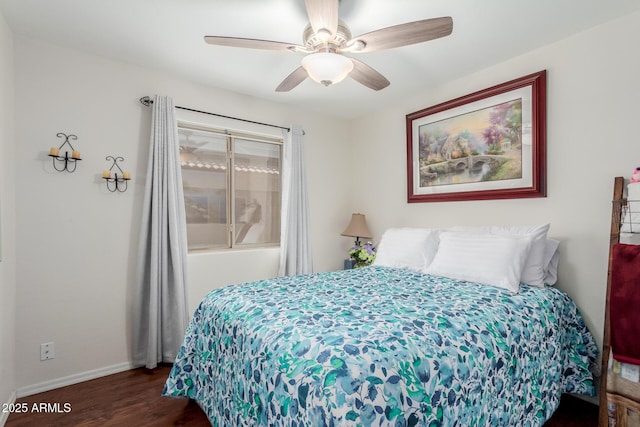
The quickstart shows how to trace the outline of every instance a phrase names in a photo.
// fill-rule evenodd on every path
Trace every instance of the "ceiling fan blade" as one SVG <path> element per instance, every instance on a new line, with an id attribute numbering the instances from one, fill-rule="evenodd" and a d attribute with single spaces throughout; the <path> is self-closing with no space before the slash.
<path id="1" fill-rule="evenodd" d="M 294 88 L 307 78 L 308 75 L 306 70 L 301 66 L 300 66 L 284 79 L 276 89 L 276 92 L 286 92 L 291 90 Z"/>
<path id="2" fill-rule="evenodd" d="M 447 36 L 451 34 L 453 29 L 453 22 L 451 17 L 441 17 L 411 22 L 394 26 L 388 27 L 364 34 L 351 40 L 348 45 L 361 41 L 365 43 L 365 46 L 356 52 L 368 52 L 410 45 L 427 41 Z"/>
<path id="3" fill-rule="evenodd" d="M 367 87 L 377 91 L 387 87 L 390 83 L 383 75 L 368 65 L 358 60 L 350 58 L 354 65 L 354 68 L 349 75 L 355 80 Z"/>
<path id="4" fill-rule="evenodd" d="M 338 24 L 338 16 L 339 0 L 305 0 L 308 17 L 315 34 L 319 34 L 319 30 L 326 30 L 332 35 L 336 35 Z"/>
<path id="5" fill-rule="evenodd" d="M 299 49 L 306 50 L 303 46 L 295 45 L 296 44 L 265 40 L 245 38 L 214 36 L 205 36 L 204 39 L 206 43 L 214 45 L 234 47 L 248 48 L 269 50 L 288 51 L 295 51 Z"/>

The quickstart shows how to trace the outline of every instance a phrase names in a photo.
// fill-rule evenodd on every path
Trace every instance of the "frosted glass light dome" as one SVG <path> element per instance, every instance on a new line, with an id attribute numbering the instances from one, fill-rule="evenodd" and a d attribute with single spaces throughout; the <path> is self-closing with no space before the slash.
<path id="1" fill-rule="evenodd" d="M 328 52 L 321 52 L 307 55 L 302 60 L 302 66 L 307 72 L 310 78 L 317 82 L 327 86 L 338 83 L 347 77 L 354 67 L 353 63 L 349 58 L 339 54 Z"/>

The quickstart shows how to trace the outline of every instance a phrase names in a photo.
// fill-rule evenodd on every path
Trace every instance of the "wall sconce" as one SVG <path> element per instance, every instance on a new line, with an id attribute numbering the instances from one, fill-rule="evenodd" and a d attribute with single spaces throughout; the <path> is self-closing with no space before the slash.
<path id="1" fill-rule="evenodd" d="M 63 133 L 58 133 L 56 137 L 62 138 L 64 136 L 65 140 L 58 148 L 54 147 L 50 147 L 49 155 L 52 159 L 54 169 L 60 172 L 66 171 L 71 173 L 74 172 L 77 166 L 77 161 L 81 160 L 79 151 L 75 150 L 69 141 L 70 139 L 77 140 L 77 135 L 67 135 Z M 71 150 L 71 156 L 69 156 L 69 152 L 65 150 L 64 157 L 60 156 L 60 152 L 63 148 L 65 144 L 69 146 Z M 56 166 L 58 162 L 61 163 L 62 168 L 60 169 Z"/>
<path id="2" fill-rule="evenodd" d="M 119 156 L 120 157 L 107 156 L 105 160 L 110 160 L 113 162 L 111 166 L 108 170 L 104 170 L 102 174 L 102 178 L 106 180 L 107 187 L 110 192 L 125 192 L 127 189 L 127 181 L 131 179 L 131 175 L 130 172 L 123 172 L 123 171 L 118 164 L 119 161 L 124 161 L 124 158 Z M 120 173 L 120 176 L 116 170 L 113 174 L 113 178 L 111 175 L 111 172 L 115 166 Z"/>

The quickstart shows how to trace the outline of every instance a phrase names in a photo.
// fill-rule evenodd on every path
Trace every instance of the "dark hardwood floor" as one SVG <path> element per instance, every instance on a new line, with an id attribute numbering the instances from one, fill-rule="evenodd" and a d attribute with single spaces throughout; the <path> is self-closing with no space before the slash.
<path id="1" fill-rule="evenodd" d="M 11 413 L 5 427 L 29 426 L 179 426 L 210 426 L 207 418 L 196 403 L 183 399 L 166 398 L 160 396 L 166 378 L 170 370 L 170 366 L 162 366 L 154 370 L 137 369 L 34 395 L 19 399 L 16 403 L 26 403 L 29 410 L 25 413 Z M 550 420 L 546 423 L 544 427 L 596 427 L 598 415 L 597 406 L 565 394 L 559 408 Z M 44 412 L 32 411 L 34 404 Z"/>
<path id="2" fill-rule="evenodd" d="M 71 411 L 66 413 L 39 413 L 30 411 L 26 413 L 11 413 L 5 427 L 30 426 L 154 426 L 211 426 L 206 417 L 197 404 L 189 400 L 161 397 L 160 394 L 170 370 L 170 366 L 162 366 L 152 371 L 142 368 L 116 374 L 74 385 L 18 399 L 17 403 L 26 402 L 30 409 L 34 403 L 60 403 L 62 412 L 64 403 L 71 404 Z"/>

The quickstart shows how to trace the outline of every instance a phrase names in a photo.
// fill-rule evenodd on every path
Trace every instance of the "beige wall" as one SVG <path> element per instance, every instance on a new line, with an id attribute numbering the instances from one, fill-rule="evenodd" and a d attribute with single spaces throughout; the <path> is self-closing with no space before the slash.
<path id="1" fill-rule="evenodd" d="M 417 95 L 391 107 L 353 122 L 351 129 L 361 175 L 366 173 L 369 190 L 354 192 L 353 202 L 366 214 L 373 233 L 379 237 L 387 227 L 404 225 L 421 226 L 531 224 L 551 223 L 550 236 L 561 240 L 558 287 L 568 292 L 578 304 L 599 345 L 602 337 L 607 268 L 608 244 L 613 177 L 619 175 L 629 177 L 634 168 L 640 165 L 640 144 L 636 129 L 640 115 L 638 70 L 640 65 L 636 44 L 640 37 L 640 13 L 635 13 L 445 85 Z M 439 203 L 407 203 L 405 116 L 415 111 L 547 68 L 547 164 L 548 194 L 547 198 Z"/>
<path id="2" fill-rule="evenodd" d="M 343 259 L 335 253 L 343 250 L 340 229 L 349 216 L 348 195 L 344 187 L 348 174 L 348 157 L 343 151 L 347 143 L 348 125 L 341 120 L 190 83 L 174 77 L 15 36 L 16 184 L 18 245 L 17 272 L 16 351 L 19 356 L 16 367 L 18 394 L 30 393 L 130 367 L 131 291 L 135 281 L 139 228 L 149 140 L 150 110 L 137 101 L 141 96 L 158 94 L 172 96 L 179 105 L 280 125 L 300 124 L 306 133 L 305 144 L 309 164 L 307 168 L 316 270 L 338 269 Z M 189 302 L 192 310 L 207 291 L 223 285 L 275 276 L 278 268 L 277 248 L 193 255 L 189 257 Z M 83 159 L 74 174 L 54 172 L 48 154 L 49 147 L 60 144 L 57 132 L 78 135 L 73 147 L 82 152 Z M 108 193 L 101 177 L 108 155 L 124 157 L 123 167 L 134 175 L 129 190 L 119 194 Z M 177 110 L 180 120 L 233 128 L 244 127 L 237 122 Z M 55 360 L 39 361 L 39 343 L 55 342 Z M 256 127 L 249 130 L 280 134 L 280 130 Z"/>
<path id="3" fill-rule="evenodd" d="M 15 269 L 15 231 L 14 169 L 13 165 L 14 157 L 13 132 L 13 43 L 11 33 L 0 12 L 0 260 L 0 327 L 0 404 L 9 403 L 13 400 L 16 384 L 15 370 L 16 366 L 14 350 L 15 332 L 15 314 L 16 310 L 15 301 L 16 278 Z M 7 414 L 0 412 L 0 425 L 4 424 Z"/>

